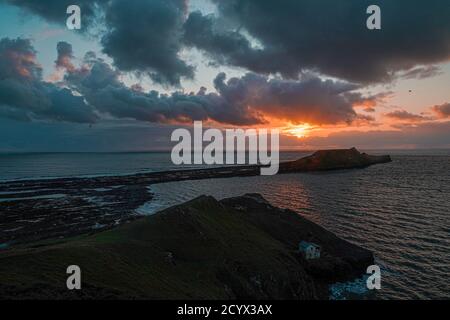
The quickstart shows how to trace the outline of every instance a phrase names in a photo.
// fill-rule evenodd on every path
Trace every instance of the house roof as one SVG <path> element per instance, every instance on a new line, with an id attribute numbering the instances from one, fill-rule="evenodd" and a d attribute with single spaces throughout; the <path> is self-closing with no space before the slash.
<path id="1" fill-rule="evenodd" d="M 320 250 L 320 246 L 314 243 L 303 241 L 301 241 L 299 245 L 300 248 L 304 250 L 305 250 L 310 247 L 313 246 L 311 247 L 319 248 Z"/>

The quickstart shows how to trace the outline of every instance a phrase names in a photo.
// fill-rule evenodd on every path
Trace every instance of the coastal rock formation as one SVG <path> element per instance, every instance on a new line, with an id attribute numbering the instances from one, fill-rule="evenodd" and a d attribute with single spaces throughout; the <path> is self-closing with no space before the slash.
<path id="1" fill-rule="evenodd" d="M 305 157 L 301 159 L 289 162 L 283 163 L 280 166 L 280 172 L 295 172 L 312 171 L 335 170 L 359 168 L 367 167 L 371 165 L 392 162 L 390 155 L 377 156 L 359 152 L 355 147 L 350 149 L 322 150 L 316 152 L 310 156 Z"/>
<path id="2" fill-rule="evenodd" d="M 151 200 L 152 195 L 148 192 L 147 187 L 154 184 L 174 181 L 253 176 L 260 174 L 260 166 L 233 166 L 146 173 L 126 176 L 112 176 L 85 178 L 62 178 L 46 180 L 13 181 L 0 183 L 0 202 L 1 206 L 0 225 L 0 251 L 5 247 L 47 239 L 63 238 L 83 234 L 95 232 L 114 227 L 125 222 L 136 219 L 135 209 Z M 310 156 L 294 161 L 281 163 L 279 173 L 289 173 L 360 168 L 379 163 L 391 162 L 390 156 L 373 156 L 361 153 L 354 149 L 319 151 Z"/>
<path id="3" fill-rule="evenodd" d="M 252 194 L 220 201 L 211 197 L 203 196 L 186 203 L 97 234 L 56 242 L 37 243 L 27 246 L 20 246 L 0 254 L 0 299 L 25 299 L 29 298 L 48 299 L 66 298 L 77 299 L 316 299 L 328 299 L 328 285 L 336 280 L 349 279 L 361 273 L 374 260 L 371 252 L 345 241 L 294 212 L 274 207 L 258 194 Z M 314 262 L 316 266 L 304 260 L 297 250 L 298 243 L 303 240 L 313 241 L 322 246 L 323 257 Z M 66 267 L 74 263 L 82 268 L 82 291 L 70 291 L 66 289 Z"/>

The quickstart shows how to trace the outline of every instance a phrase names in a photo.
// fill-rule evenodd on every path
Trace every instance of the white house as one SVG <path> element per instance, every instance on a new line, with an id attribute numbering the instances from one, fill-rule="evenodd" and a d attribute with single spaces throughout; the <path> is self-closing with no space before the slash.
<path id="1" fill-rule="evenodd" d="M 316 259 L 320 258 L 321 251 L 321 247 L 319 245 L 312 243 L 304 241 L 301 241 L 299 245 L 299 251 L 304 254 L 306 259 Z"/>

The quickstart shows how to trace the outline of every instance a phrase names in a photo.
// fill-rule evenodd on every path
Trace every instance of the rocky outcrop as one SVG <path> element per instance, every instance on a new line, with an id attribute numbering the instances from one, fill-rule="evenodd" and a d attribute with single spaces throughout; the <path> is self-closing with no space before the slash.
<path id="1" fill-rule="evenodd" d="M 371 165 L 392 162 L 390 155 L 377 156 L 359 152 L 355 147 L 350 149 L 324 150 L 316 152 L 310 156 L 294 161 L 280 164 L 280 172 L 295 172 L 314 171 L 335 170 L 359 168 L 367 167 Z"/>
<path id="2" fill-rule="evenodd" d="M 314 260 L 304 260 L 302 255 L 298 255 L 309 274 L 313 276 L 318 280 L 326 282 L 333 282 L 347 280 L 362 274 L 366 271 L 367 266 L 373 264 L 373 254 L 369 251 L 342 239 L 318 225 L 301 216 L 296 212 L 290 210 L 274 207 L 269 203 L 259 194 L 249 194 L 240 197 L 225 199 L 220 202 L 225 205 L 230 206 L 244 213 L 242 217 L 266 232 L 292 250 L 297 251 L 298 245 L 301 241 L 307 241 L 320 245 L 322 249 L 321 258 Z"/>
<path id="3" fill-rule="evenodd" d="M 335 280 L 352 278 L 374 261 L 371 252 L 345 241 L 294 212 L 274 207 L 258 194 L 251 194 L 221 201 L 204 196 L 178 206 L 172 207 L 152 216 L 143 218 L 107 231 L 74 239 L 16 248 L 0 253 L 0 299 L 33 298 L 56 299 L 60 297 L 78 299 L 317 299 L 328 299 L 327 285 Z M 298 243 L 303 240 L 314 241 L 322 246 L 324 257 L 312 263 L 304 260 L 297 250 Z M 66 291 L 66 267 L 76 263 L 82 268 L 82 291 Z"/>

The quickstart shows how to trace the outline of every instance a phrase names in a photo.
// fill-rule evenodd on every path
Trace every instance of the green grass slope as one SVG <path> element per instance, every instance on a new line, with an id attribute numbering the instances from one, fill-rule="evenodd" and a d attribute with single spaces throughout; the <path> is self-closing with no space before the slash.
<path id="1" fill-rule="evenodd" d="M 295 243 L 288 245 L 268 232 L 250 219 L 244 219 L 241 211 L 209 197 L 201 197 L 188 203 L 168 209 L 156 215 L 140 219 L 111 230 L 92 235 L 62 241 L 12 249 L 0 253 L 0 299 L 26 299 L 30 298 L 49 299 L 69 298 L 74 299 L 242 299 L 248 298 L 265 299 L 314 299 L 323 297 L 313 277 L 305 271 L 305 265 L 295 252 Z M 66 287 L 66 268 L 70 265 L 79 265 L 82 271 L 82 291 L 69 291 Z M 267 213 L 262 210 L 260 218 Z"/>

